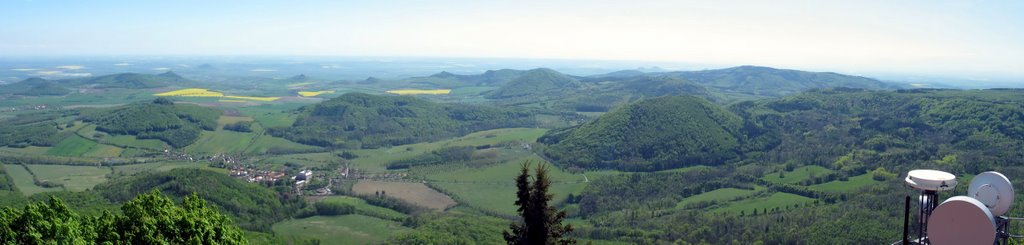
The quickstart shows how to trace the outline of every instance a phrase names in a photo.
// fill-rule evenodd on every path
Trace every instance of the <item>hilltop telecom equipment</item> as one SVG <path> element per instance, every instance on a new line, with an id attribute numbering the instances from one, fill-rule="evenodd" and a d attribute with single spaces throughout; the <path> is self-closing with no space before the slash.
<path id="1" fill-rule="evenodd" d="M 939 203 L 939 192 L 953 190 L 958 182 L 953 174 L 936 170 L 911 170 L 904 181 L 908 186 L 921 192 L 918 199 L 917 239 L 911 240 L 909 236 L 910 196 L 905 197 L 904 238 L 893 244 L 934 244 L 938 245 L 953 244 L 1007 244 L 1010 237 L 1019 238 L 1019 236 L 1009 234 L 1008 221 L 1022 219 L 1002 216 L 1009 211 L 1014 197 L 1014 192 L 1011 182 L 1003 175 L 997 172 L 984 172 L 974 177 L 969 186 L 967 196 L 956 196 Z"/>

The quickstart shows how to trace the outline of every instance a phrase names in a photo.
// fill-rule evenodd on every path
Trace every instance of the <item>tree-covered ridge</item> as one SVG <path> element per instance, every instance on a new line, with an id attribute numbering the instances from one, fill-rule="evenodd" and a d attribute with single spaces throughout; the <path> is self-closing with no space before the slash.
<path id="1" fill-rule="evenodd" d="M 886 89 L 896 89 L 896 85 L 886 83 L 870 78 L 846 75 L 830 72 L 813 72 L 753 66 L 741 66 L 732 68 L 697 71 L 673 72 L 664 73 L 664 75 L 682 78 L 702 85 L 717 91 L 729 93 L 740 93 L 753 95 L 777 97 L 794 94 L 812 89 L 841 87 L 858 88 L 877 90 Z"/>
<path id="2" fill-rule="evenodd" d="M 1024 178 L 1024 154 L 1019 151 L 1024 145 L 1024 90 L 920 90 L 870 91 L 855 89 L 827 89 L 812 91 L 785 98 L 738 103 L 728 109 L 744 119 L 742 130 L 747 137 L 739 146 L 741 154 L 721 165 L 648 173 L 633 173 L 594 179 L 578 197 L 569 201 L 579 204 L 579 214 L 597 226 L 581 227 L 576 234 L 582 238 L 611 239 L 636 243 L 703 243 L 720 244 L 733 242 L 776 244 L 872 244 L 892 241 L 898 237 L 903 218 L 901 205 L 893 205 L 909 193 L 896 174 L 919 168 L 938 169 L 959 174 L 996 170 L 1013 179 Z M 685 202 L 689 197 L 723 189 L 747 193 L 743 199 Z M 768 181 L 776 176 L 795 174 L 794 168 L 808 165 L 827 171 L 817 175 L 811 173 L 802 181 L 789 183 Z M 824 184 L 856 185 L 854 179 L 870 175 L 873 184 L 849 191 L 823 190 Z M 780 207 L 770 200 L 803 200 Z M 556 132 L 547 137 L 563 137 Z"/>
<path id="3" fill-rule="evenodd" d="M 30 204 L 19 210 L 6 207 L 0 210 L 0 242 L 7 244 L 247 244 L 240 229 L 232 224 L 230 219 L 207 206 L 206 202 L 195 195 L 186 196 L 180 207 L 158 192 L 153 192 L 140 195 L 124 203 L 119 214 L 105 212 L 97 216 L 84 216 L 71 211 L 60 199 L 52 198 L 47 202 Z"/>
<path id="4" fill-rule="evenodd" d="M 17 83 L 0 86 L 0 94 L 8 94 L 30 96 L 40 96 L 63 95 L 67 94 L 72 91 L 64 87 L 53 81 L 39 78 L 30 78 Z"/>
<path id="5" fill-rule="evenodd" d="M 550 69 L 541 68 L 530 70 L 525 72 L 518 77 L 508 82 L 503 86 L 485 96 L 488 98 L 495 99 L 510 98 L 528 96 L 551 96 L 560 94 L 560 90 L 571 90 L 579 87 L 580 85 L 577 79 Z"/>
<path id="6" fill-rule="evenodd" d="M 0 146 L 20 147 L 33 146 L 51 146 L 56 144 L 66 137 L 74 133 L 72 132 L 61 132 L 60 128 L 67 126 L 58 123 L 54 120 L 64 116 L 75 115 L 76 111 L 57 111 L 53 112 L 44 112 L 20 114 L 13 118 L 5 120 L 0 120 Z"/>
<path id="7" fill-rule="evenodd" d="M 540 142 L 550 145 L 545 153 L 557 162 L 573 166 L 628 169 L 664 169 L 695 164 L 714 165 L 729 161 L 754 160 L 773 162 L 792 162 L 820 165 L 841 164 L 852 173 L 872 169 L 879 166 L 850 163 L 833 163 L 837 157 L 853 154 L 899 159 L 910 158 L 925 161 L 955 155 L 965 160 L 999 163 L 1021 162 L 1013 147 L 1022 145 L 1024 137 L 1024 111 L 1021 100 L 1012 98 L 1022 92 L 1014 90 L 960 91 L 903 90 L 889 92 L 851 89 L 828 89 L 813 91 L 779 99 L 734 104 L 726 111 L 718 106 L 706 102 L 693 105 L 656 103 L 672 100 L 661 98 L 630 104 L 574 129 L 550 131 Z M 899 163 L 895 161 L 881 166 L 890 169 Z M 707 112 L 708 117 L 693 117 Z M 625 167 L 632 163 L 641 167 Z"/>
<path id="8" fill-rule="evenodd" d="M 741 118 L 703 99 L 690 96 L 669 96 L 644 100 L 621 107 L 579 127 L 565 131 L 552 131 L 539 140 L 550 145 L 545 152 L 552 160 L 566 165 L 587 168 L 611 168 L 629 170 L 648 170 L 663 169 L 702 164 L 707 165 L 716 165 L 736 157 L 743 138 L 740 132 L 743 122 Z"/>
<path id="9" fill-rule="evenodd" d="M 359 93 L 349 93 L 306 108 L 292 126 L 286 129 L 273 130 L 273 133 L 294 141 L 314 145 L 353 148 L 372 148 L 442 139 L 488 129 L 511 127 L 527 127 L 535 124 L 535 120 L 529 113 L 491 107 L 471 105 L 437 103 L 409 96 L 372 95 Z"/>
<path id="10" fill-rule="evenodd" d="M 119 88 L 122 89 L 140 89 L 155 88 L 171 86 L 187 86 L 196 82 L 182 77 L 175 73 L 169 71 L 164 73 L 158 74 L 122 73 L 92 77 L 51 80 L 39 78 L 30 78 L 12 84 L 0 85 L 0 95 L 48 96 L 63 95 L 71 93 L 74 88 L 107 89 Z"/>
<path id="11" fill-rule="evenodd" d="M 136 195 L 154 190 L 158 190 L 174 197 L 180 198 L 193 193 L 206 200 L 214 207 L 232 216 L 240 227 L 251 230 L 268 231 L 273 223 L 287 218 L 303 207 L 304 202 L 297 197 L 283 194 L 290 191 L 290 187 L 282 186 L 271 189 L 253 184 L 238 181 L 224 174 L 200 169 L 184 168 L 165 172 L 151 173 L 116 180 L 98 185 L 94 189 L 108 199 L 116 203 L 126 201 Z"/>
<path id="12" fill-rule="evenodd" d="M 73 85 L 92 85 L 98 88 L 122 88 L 135 89 L 154 88 L 170 86 L 185 86 L 194 81 L 184 78 L 173 72 L 167 70 L 167 72 L 155 75 L 151 74 L 129 73 L 123 73 L 76 79 L 72 79 L 58 80 L 58 83 Z"/>
<path id="13" fill-rule="evenodd" d="M 97 124 L 97 130 L 114 134 L 133 135 L 143 139 L 159 139 L 166 142 L 172 146 L 178 148 L 187 146 L 195 142 L 202 130 L 215 130 L 217 123 L 217 119 L 223 112 L 219 110 L 190 104 L 176 104 L 164 98 L 159 98 L 151 102 L 140 102 L 110 109 L 87 110 L 83 111 L 82 120 Z"/>

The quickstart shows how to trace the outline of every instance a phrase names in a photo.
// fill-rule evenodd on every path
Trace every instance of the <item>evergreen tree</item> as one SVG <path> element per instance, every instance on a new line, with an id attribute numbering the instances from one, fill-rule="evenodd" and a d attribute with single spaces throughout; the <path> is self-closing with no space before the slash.
<path id="1" fill-rule="evenodd" d="M 559 211 L 547 204 L 552 198 L 552 194 L 547 193 L 551 183 L 548 178 L 546 165 L 540 164 L 536 168 L 533 183 L 529 178 L 529 169 L 532 164 L 528 161 L 521 165 L 520 174 L 516 177 L 517 197 L 515 203 L 518 207 L 517 211 L 522 218 L 522 222 L 517 222 L 510 225 L 511 231 L 504 231 L 503 236 L 508 244 L 576 244 L 575 239 L 564 237 L 573 230 L 572 225 L 563 225 L 562 222 L 566 216 L 565 211 Z"/>

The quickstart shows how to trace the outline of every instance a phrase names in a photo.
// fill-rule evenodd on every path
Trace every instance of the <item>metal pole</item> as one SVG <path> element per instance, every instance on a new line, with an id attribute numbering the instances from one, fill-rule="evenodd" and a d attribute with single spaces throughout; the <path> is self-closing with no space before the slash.
<path id="1" fill-rule="evenodd" d="M 905 212 L 903 231 L 903 239 L 902 244 L 905 245 L 909 245 L 909 217 L 911 197 L 909 195 L 905 196 Z"/>

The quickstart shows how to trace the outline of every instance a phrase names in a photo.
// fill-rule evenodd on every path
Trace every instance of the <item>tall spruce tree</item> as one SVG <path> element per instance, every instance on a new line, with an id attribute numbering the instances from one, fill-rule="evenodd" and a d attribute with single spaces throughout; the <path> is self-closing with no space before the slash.
<path id="1" fill-rule="evenodd" d="M 574 229 L 569 225 L 563 225 L 562 222 L 567 214 L 548 205 L 548 203 L 552 198 L 552 194 L 547 193 L 551 183 L 548 178 L 546 165 L 538 164 L 536 168 L 533 182 L 531 184 L 529 173 L 531 162 L 527 161 L 521 165 L 520 174 L 516 177 L 517 197 L 515 203 L 518 207 L 517 211 L 522 218 L 522 221 L 510 224 L 511 231 L 504 231 L 503 236 L 508 244 L 576 244 L 575 239 L 564 237 Z"/>

